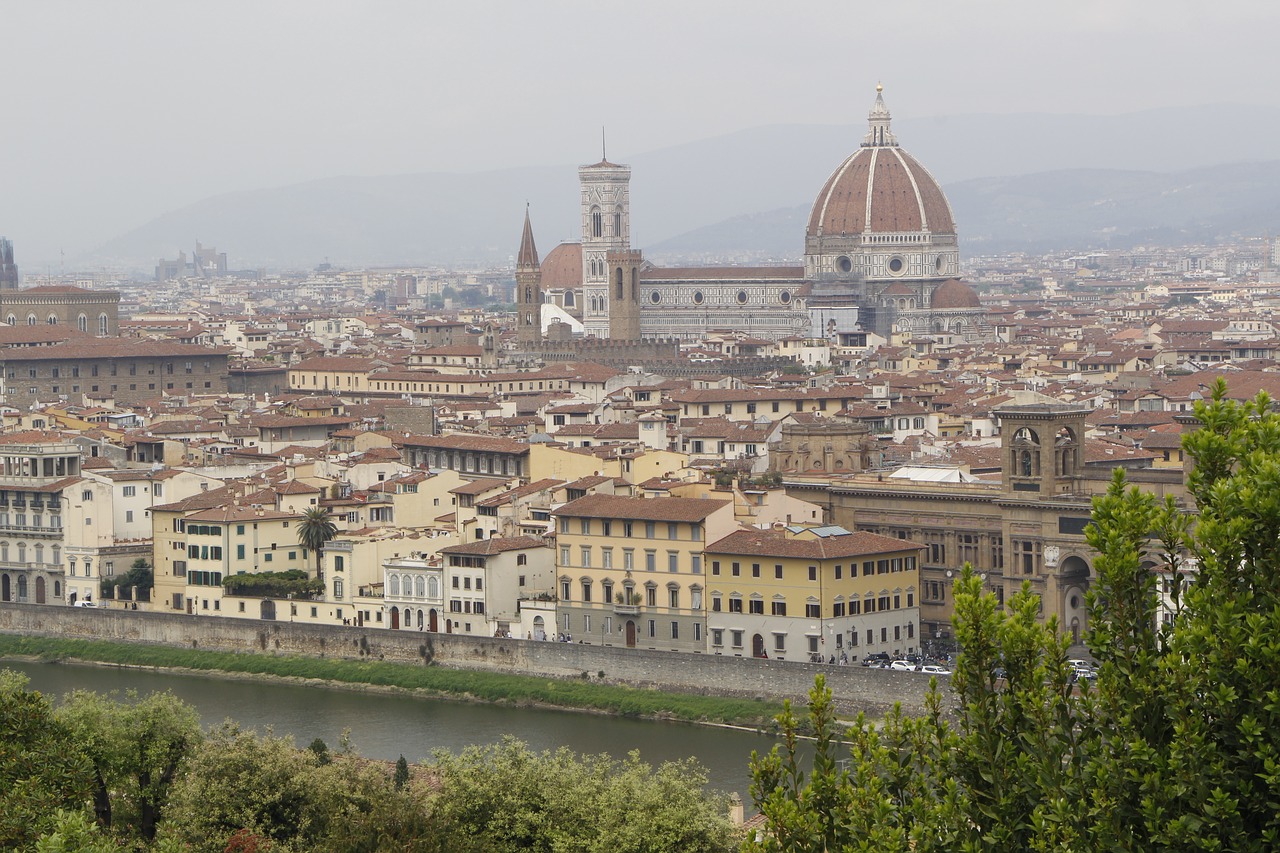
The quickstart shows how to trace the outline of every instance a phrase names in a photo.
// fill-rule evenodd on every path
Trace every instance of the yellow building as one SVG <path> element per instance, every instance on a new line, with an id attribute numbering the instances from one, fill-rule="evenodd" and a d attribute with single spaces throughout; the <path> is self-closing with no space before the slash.
<path id="1" fill-rule="evenodd" d="M 709 651 L 715 654 L 797 660 L 854 658 L 873 652 L 907 654 L 921 647 L 918 596 L 921 546 L 904 540 L 835 527 L 780 527 L 774 530 L 747 529 L 735 532 L 706 546 Z"/>
<path id="2" fill-rule="evenodd" d="M 226 615 L 276 619 L 274 601 L 254 599 L 258 613 L 242 597 L 224 603 L 222 578 L 238 573 L 281 572 L 297 568 L 314 574 L 315 556 L 298 544 L 297 531 L 302 515 L 266 507 L 240 505 L 233 486 L 195 495 L 182 501 L 152 507 L 155 589 L 152 608 L 159 611 L 176 611 L 204 615 Z"/>
<path id="3" fill-rule="evenodd" d="M 708 581 L 704 573 L 703 550 L 707 541 L 722 538 L 735 528 L 733 502 L 695 498 L 667 498 L 659 500 L 594 494 L 572 501 L 556 510 L 556 559 L 558 632 L 585 643 L 704 653 L 706 649 L 704 592 Z"/>

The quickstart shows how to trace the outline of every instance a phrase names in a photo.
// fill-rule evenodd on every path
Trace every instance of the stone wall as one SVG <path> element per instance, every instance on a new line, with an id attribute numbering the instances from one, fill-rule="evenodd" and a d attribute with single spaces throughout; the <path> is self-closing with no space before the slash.
<path id="1" fill-rule="evenodd" d="M 929 679 L 919 674 L 866 669 L 860 666 L 832 666 L 731 657 L 370 628 L 322 626 L 219 617 L 0 603 L 0 633 L 120 641 L 253 654 L 274 654 L 423 663 L 461 669 L 479 669 L 549 677 L 580 677 L 585 671 L 594 679 L 603 670 L 606 682 L 698 694 L 804 700 L 816 674 L 824 672 L 843 712 L 879 716 L 899 701 L 908 713 L 921 711 Z"/>

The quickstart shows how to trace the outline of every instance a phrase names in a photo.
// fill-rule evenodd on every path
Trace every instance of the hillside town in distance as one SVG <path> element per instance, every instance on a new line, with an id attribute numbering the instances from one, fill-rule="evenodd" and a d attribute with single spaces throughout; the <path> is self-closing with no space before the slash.
<path id="1" fill-rule="evenodd" d="M 578 169 L 582 239 L 538 251 L 536 210 L 508 211 L 513 264 L 501 269 L 316 269 L 305 272 L 235 271 L 227 253 L 199 244 L 157 264 L 153 281 L 20 270 L 21 247 L 0 239 L 0 601 L 463 635 L 832 663 L 945 653 L 953 647 L 951 579 L 968 563 L 1002 602 L 1029 581 L 1047 617 L 1080 642 L 1094 558 L 1084 539 L 1092 496 L 1105 490 L 1118 467 L 1140 488 L 1186 502 L 1181 438 L 1194 406 L 1220 377 L 1236 400 L 1279 391 L 1280 245 L 1267 234 L 1243 235 L 1233 244 L 963 258 L 952 210 L 939 185 L 896 139 L 882 92 L 876 91 L 866 134 L 818 191 L 805 229 L 803 264 L 663 266 L 631 244 L 630 167 L 604 159 Z"/>

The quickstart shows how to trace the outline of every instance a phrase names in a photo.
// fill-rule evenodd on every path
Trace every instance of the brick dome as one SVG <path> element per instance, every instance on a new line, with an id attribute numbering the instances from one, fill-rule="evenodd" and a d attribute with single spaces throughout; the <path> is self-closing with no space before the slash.
<path id="1" fill-rule="evenodd" d="M 576 289 L 582 286 L 582 244 L 576 242 L 559 244 L 542 260 L 541 267 L 542 280 L 541 285 L 544 291 L 551 289 Z"/>
<path id="2" fill-rule="evenodd" d="M 842 163 L 828 179 L 815 200 L 807 226 L 807 237 L 897 232 L 955 234 L 955 226 L 949 205 L 938 183 L 921 164 L 901 148 L 890 128 L 891 117 L 882 97 L 883 88 L 878 85 L 876 99 L 868 116 L 869 129 L 861 146 Z"/>
<path id="3" fill-rule="evenodd" d="M 957 279 L 952 278 L 945 281 L 934 290 L 931 299 L 931 307 L 935 310 L 948 310 L 981 308 L 981 303 L 977 293 L 968 285 Z"/>

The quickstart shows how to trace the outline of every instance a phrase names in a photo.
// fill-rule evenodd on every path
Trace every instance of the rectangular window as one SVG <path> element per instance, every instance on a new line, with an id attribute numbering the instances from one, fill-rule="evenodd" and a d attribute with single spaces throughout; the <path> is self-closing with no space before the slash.
<path id="1" fill-rule="evenodd" d="M 679 553 L 673 551 L 668 553 L 668 571 L 674 573 L 679 572 Z"/>
<path id="2" fill-rule="evenodd" d="M 731 597 L 729 600 L 729 612 L 734 613 L 742 613 L 743 611 L 741 598 Z"/>
<path id="3" fill-rule="evenodd" d="M 602 561 L 602 568 L 609 569 L 613 569 L 613 549 L 605 547 L 601 549 Z"/>
<path id="4" fill-rule="evenodd" d="M 752 566 L 752 578 L 759 578 L 761 575 L 761 568 L 759 563 L 753 563 Z"/>
<path id="5" fill-rule="evenodd" d="M 238 560 L 245 560 L 246 550 L 245 552 L 246 547 L 243 543 L 236 546 L 236 556 Z"/>
<path id="6" fill-rule="evenodd" d="M 571 597 L 570 595 L 571 585 L 569 581 L 561 581 L 561 600 L 565 601 L 569 601 Z"/>
<path id="7" fill-rule="evenodd" d="M 588 581 L 581 582 L 582 596 L 581 600 L 585 603 L 588 603 L 592 601 L 592 584 Z"/>
<path id="8" fill-rule="evenodd" d="M 585 568 L 589 568 L 591 565 L 591 548 L 588 546 L 581 546 L 580 551 L 581 561 L 580 565 Z"/>
<path id="9" fill-rule="evenodd" d="M 647 622 L 647 636 L 650 638 L 656 638 L 656 620 L 650 618 Z"/>
<path id="10" fill-rule="evenodd" d="M 583 626 L 584 634 L 590 637 L 591 631 L 591 616 L 588 614 L 584 614 L 583 619 Z"/>
<path id="11" fill-rule="evenodd" d="M 722 598 L 718 595 L 713 595 L 711 599 L 713 612 L 721 612 L 722 608 Z"/>
<path id="12" fill-rule="evenodd" d="M 783 579 L 783 564 L 775 564 L 774 573 L 775 579 Z"/>
<path id="13" fill-rule="evenodd" d="M 762 615 L 764 611 L 764 603 L 762 599 L 754 599 L 754 598 L 749 601 L 749 613 Z"/>
<path id="14" fill-rule="evenodd" d="M 693 640 L 696 642 L 702 642 L 702 630 L 701 623 L 695 622 L 693 625 Z"/>
<path id="15" fill-rule="evenodd" d="M 623 524 L 624 532 L 624 536 L 629 538 L 633 537 L 633 529 L 634 531 L 633 523 L 629 521 L 625 521 Z"/>
<path id="16" fill-rule="evenodd" d="M 817 566 L 808 566 L 808 577 L 810 581 L 817 581 Z"/>
<path id="17" fill-rule="evenodd" d="M 591 531 L 591 520 L 587 518 L 580 519 L 580 531 L 582 535 L 590 535 Z"/>
<path id="18" fill-rule="evenodd" d="M 806 616 L 809 618 L 821 618 L 821 611 L 820 604 L 816 603 L 806 603 Z"/>
<path id="19" fill-rule="evenodd" d="M 651 572 L 656 571 L 656 552 L 651 550 L 645 551 L 645 570 Z"/>
<path id="20" fill-rule="evenodd" d="M 740 563 L 736 562 L 731 563 L 731 572 L 732 576 L 736 577 L 740 576 L 741 572 Z"/>
<path id="21" fill-rule="evenodd" d="M 570 552 L 570 548 L 567 546 L 562 546 L 560 550 L 560 562 L 561 566 L 568 567 L 571 565 Z"/>
<path id="22" fill-rule="evenodd" d="M 645 602 L 648 607 L 656 607 L 656 587 L 651 585 L 646 587 L 645 594 Z"/>
<path id="23" fill-rule="evenodd" d="M 651 539 L 655 538 L 656 532 L 656 522 L 649 521 L 645 523 L 645 534 L 646 538 Z"/>
<path id="24" fill-rule="evenodd" d="M 679 589 L 673 588 L 668 590 L 669 596 L 669 607 L 673 609 L 679 609 Z"/>
<path id="25" fill-rule="evenodd" d="M 124 486 L 123 489 L 123 497 L 132 497 L 136 496 L 136 486 Z"/>
<path id="26" fill-rule="evenodd" d="M 743 631 L 739 630 L 733 630 L 731 633 L 732 646 L 735 648 L 743 648 Z"/>
<path id="27" fill-rule="evenodd" d="M 623 549 L 623 566 L 624 570 L 629 571 L 633 570 L 634 566 L 634 549 Z"/>
<path id="28" fill-rule="evenodd" d="M 774 634 L 774 647 L 776 652 L 785 652 L 786 648 L 786 634 Z"/>
<path id="29" fill-rule="evenodd" d="M 720 561 L 712 561 L 712 576 L 720 576 Z"/>
<path id="30" fill-rule="evenodd" d="M 723 629 L 711 629 L 711 643 L 713 647 L 723 647 Z M 696 623 L 694 627 L 698 627 Z"/>
<path id="31" fill-rule="evenodd" d="M 693 554 L 691 557 L 691 570 L 693 574 L 702 574 L 702 557 L 698 554 Z"/>
<path id="32" fill-rule="evenodd" d="M 787 616 L 787 606 L 785 601 L 773 601 L 771 604 L 771 613 L 775 616 Z"/>
<path id="33" fill-rule="evenodd" d="M 833 606 L 833 617 L 843 617 L 845 614 L 845 610 L 846 606 L 844 602 L 836 602 Z"/>
<path id="34" fill-rule="evenodd" d="M 834 576 L 836 580 L 840 580 L 842 577 L 842 566 L 837 564 L 834 568 Z"/>

